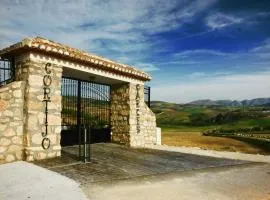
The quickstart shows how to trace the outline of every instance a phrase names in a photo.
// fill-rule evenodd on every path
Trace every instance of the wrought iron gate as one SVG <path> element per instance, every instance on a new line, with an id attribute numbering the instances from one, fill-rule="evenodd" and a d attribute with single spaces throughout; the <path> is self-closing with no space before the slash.
<path id="1" fill-rule="evenodd" d="M 5 59 L 0 57 L 0 87 L 9 83 L 13 81 L 14 77 L 14 64 L 13 59 Z"/>
<path id="2" fill-rule="evenodd" d="M 90 160 L 90 143 L 105 142 L 110 142 L 111 138 L 110 133 L 110 86 L 108 85 L 101 84 L 63 77 L 62 80 L 62 86 L 61 90 L 62 98 L 62 121 L 61 142 L 61 146 L 69 146 L 74 145 L 78 146 L 78 155 L 80 159 L 86 160 Z"/>

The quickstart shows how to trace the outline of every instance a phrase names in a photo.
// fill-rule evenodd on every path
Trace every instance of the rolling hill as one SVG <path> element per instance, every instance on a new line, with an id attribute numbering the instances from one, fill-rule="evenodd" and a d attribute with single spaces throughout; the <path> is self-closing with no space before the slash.
<path id="1" fill-rule="evenodd" d="M 151 108 L 156 115 L 157 121 L 158 126 L 175 126 L 188 127 L 188 129 L 196 129 L 200 127 L 204 130 L 215 128 L 236 128 L 261 127 L 270 127 L 270 105 L 268 102 L 269 99 L 264 99 L 259 99 L 239 101 L 237 104 L 235 101 L 226 101 L 228 100 L 219 101 L 203 100 L 192 102 L 188 104 L 181 104 L 171 103 L 159 101 L 155 101 L 151 102 Z"/>
<path id="2" fill-rule="evenodd" d="M 270 104 L 270 98 L 254 98 L 256 99 L 246 100 L 239 101 L 235 100 L 216 100 L 216 101 L 208 99 L 192 101 L 193 102 L 187 103 L 190 105 L 207 105 L 226 106 L 257 106 Z"/>

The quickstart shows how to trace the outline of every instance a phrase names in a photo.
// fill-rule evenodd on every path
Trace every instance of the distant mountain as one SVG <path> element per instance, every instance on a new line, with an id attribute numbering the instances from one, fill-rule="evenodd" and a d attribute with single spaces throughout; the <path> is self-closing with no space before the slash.
<path id="1" fill-rule="evenodd" d="M 187 103 L 190 105 L 204 105 L 209 106 L 207 105 L 231 106 L 254 106 L 265 105 L 269 105 L 270 103 L 270 98 L 255 98 L 257 99 L 245 100 L 240 101 L 234 100 L 216 100 L 216 101 L 208 99 L 192 101 L 193 102 Z"/>

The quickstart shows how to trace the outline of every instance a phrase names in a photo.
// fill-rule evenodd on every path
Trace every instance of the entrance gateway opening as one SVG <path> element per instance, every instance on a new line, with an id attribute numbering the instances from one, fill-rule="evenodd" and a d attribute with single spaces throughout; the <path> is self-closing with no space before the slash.
<path id="1" fill-rule="evenodd" d="M 111 141 L 110 114 L 110 92 L 111 88 L 110 85 L 95 83 L 67 77 L 62 77 L 61 93 L 62 97 L 62 113 L 61 111 L 62 118 L 61 145 L 64 153 L 77 154 L 79 159 L 85 162 L 90 161 L 91 152 L 90 145 L 92 143 L 105 143 Z"/>
<path id="2" fill-rule="evenodd" d="M 149 108 L 150 88 L 145 88 L 145 83 L 151 80 L 151 76 L 144 72 L 131 66 L 113 61 L 109 59 L 98 56 L 40 37 L 26 38 L 15 44 L 0 50 L 0 60 L 5 63 L 0 64 L 0 111 L 2 115 L 0 116 L 2 135 L 0 133 L 0 146 L 5 146 L 0 154 L 0 162 L 11 162 L 17 160 L 33 161 L 59 157 L 67 153 L 74 158 L 86 161 L 90 160 L 90 143 L 105 142 L 111 142 L 132 147 L 144 147 L 157 144 L 156 118 L 154 113 Z M 69 147 L 74 148 L 69 153 Z M 16 136 L 16 145 L 13 141 Z"/>

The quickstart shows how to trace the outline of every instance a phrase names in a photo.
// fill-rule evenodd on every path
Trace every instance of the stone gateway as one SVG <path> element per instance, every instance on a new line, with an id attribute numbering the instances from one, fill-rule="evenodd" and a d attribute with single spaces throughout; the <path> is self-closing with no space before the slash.
<path id="1" fill-rule="evenodd" d="M 70 105 L 70 100 L 75 98 L 76 95 L 79 96 L 78 92 L 86 93 L 89 88 L 83 86 L 81 90 L 76 91 L 72 94 L 69 92 L 61 92 L 63 76 L 73 80 L 84 81 L 92 85 L 95 90 L 91 99 L 86 96 L 80 94 L 80 100 L 85 102 L 83 103 L 79 102 L 75 99 L 80 109 L 87 109 L 92 105 L 93 113 L 86 113 L 84 117 L 91 121 L 99 119 L 100 123 L 102 116 L 106 114 L 101 105 L 105 105 L 105 100 L 99 97 L 101 87 L 94 84 L 102 84 L 110 87 L 109 100 L 109 124 L 106 125 L 110 130 L 111 141 L 117 143 L 134 147 L 143 147 L 156 144 L 157 140 L 156 129 L 156 119 L 154 114 L 150 109 L 145 102 L 144 83 L 152 79 L 148 74 L 133 67 L 115 62 L 105 58 L 101 57 L 42 38 L 37 37 L 35 38 L 26 38 L 20 42 L 0 50 L 0 54 L 1 60 L 10 61 L 10 71 L 12 75 L 9 80 L 2 80 L 3 76 L 1 71 L 0 80 L 0 163 L 11 162 L 17 160 L 33 161 L 61 156 L 61 132 L 64 128 L 63 117 L 63 113 L 70 116 L 72 122 L 81 118 L 81 113 L 74 113 L 75 109 Z M 64 104 L 68 110 L 62 110 Z"/>

